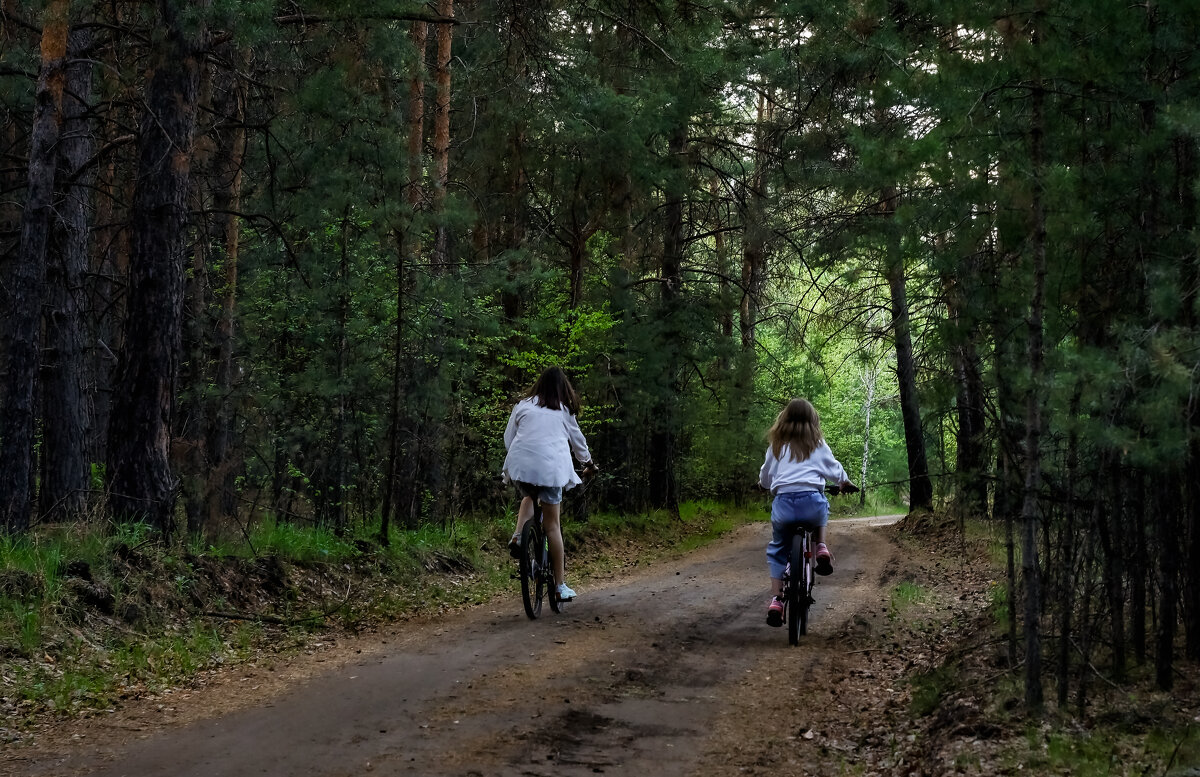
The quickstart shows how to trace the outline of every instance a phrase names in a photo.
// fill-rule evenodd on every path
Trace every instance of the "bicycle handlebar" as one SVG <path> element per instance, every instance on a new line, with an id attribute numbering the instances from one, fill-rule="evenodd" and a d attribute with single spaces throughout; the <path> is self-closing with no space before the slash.
<path id="1" fill-rule="evenodd" d="M 849 494 L 858 492 L 860 489 L 852 483 L 848 483 L 844 485 L 836 484 L 830 486 L 825 490 L 832 495 Z"/>

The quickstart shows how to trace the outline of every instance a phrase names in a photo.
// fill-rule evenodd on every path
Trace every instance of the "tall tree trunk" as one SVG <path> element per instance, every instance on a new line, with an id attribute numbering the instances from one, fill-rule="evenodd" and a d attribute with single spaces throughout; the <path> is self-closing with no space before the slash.
<path id="1" fill-rule="evenodd" d="M 664 215 L 663 255 L 661 269 L 661 295 L 662 315 L 665 322 L 660 356 L 662 367 L 658 377 L 658 400 L 650 438 L 650 464 L 649 483 L 651 505 L 667 509 L 677 516 L 679 508 L 678 482 L 676 477 L 678 433 L 676 408 L 678 404 L 677 363 L 682 335 L 679 322 L 684 242 L 683 197 L 683 181 L 675 179 L 668 181 Z M 682 177 L 683 158 L 687 148 L 687 127 L 681 120 L 669 136 L 668 151 L 674 174 Z"/>
<path id="2" fill-rule="evenodd" d="M 434 167 L 432 208 L 438 219 L 434 250 L 434 271 L 440 274 L 448 269 L 450 261 L 448 232 L 445 220 L 445 205 L 449 175 L 451 80 L 450 65 L 452 57 L 452 42 L 453 24 L 440 22 L 437 26 L 437 57 L 435 73 L 436 94 L 433 127 L 433 157 Z M 452 19 L 454 15 L 454 0 L 438 0 L 438 14 L 443 18 Z"/>
<path id="3" fill-rule="evenodd" d="M 1088 582 L 1083 587 L 1079 618 L 1080 644 L 1079 648 L 1080 654 L 1076 678 L 1076 706 L 1077 714 L 1082 717 L 1087 711 L 1088 697 L 1089 667 L 1095 630 L 1092 626 L 1092 599 L 1093 585 Z M 1093 532 L 1083 532 L 1084 558 L 1080 572 L 1080 578 L 1085 581 L 1089 581 L 1093 578 L 1096 541 Z M 1091 514 L 1091 526 L 1098 526 L 1101 522 L 1101 500 L 1094 499 Z"/>
<path id="4" fill-rule="evenodd" d="M 1165 692 L 1173 688 L 1175 648 L 1177 633 L 1179 591 L 1178 586 L 1179 535 L 1176 516 L 1180 514 L 1180 489 L 1168 486 L 1154 500 L 1158 508 L 1154 523 L 1157 530 L 1156 543 L 1159 551 L 1154 567 L 1159 593 L 1159 604 L 1155 643 L 1155 676 L 1158 687 Z"/>
<path id="5" fill-rule="evenodd" d="M 69 0 L 53 0 L 47 5 L 42 27 L 40 75 L 37 83 L 28 172 L 27 196 L 21 220 L 20 252 L 9 281 L 8 313 L 4 329 L 8 333 L 3 416 L 0 426 L 0 524 L 11 533 L 27 529 L 33 502 L 34 480 L 35 390 L 40 362 L 42 305 L 45 295 L 46 263 L 50 238 L 58 144 L 61 129 L 69 28 Z"/>
<path id="6" fill-rule="evenodd" d="M 131 223 L 132 247 L 127 320 L 109 432 L 108 467 L 111 506 L 118 519 L 146 519 L 164 535 L 172 532 L 174 479 L 169 465 L 171 418 L 180 358 L 188 198 L 192 146 L 196 117 L 199 67 L 198 41 L 190 39 L 183 27 L 183 0 L 162 0 L 159 23 L 165 32 L 155 51 L 145 97 L 145 112 L 140 129 L 137 182 Z"/>
<path id="7" fill-rule="evenodd" d="M 182 426 L 174 432 L 186 439 L 174 444 L 186 514 L 189 535 L 213 535 L 236 510 L 236 463 L 233 451 L 234 336 L 240 238 L 239 217 L 246 140 L 243 86 L 236 69 L 245 62 L 245 54 L 227 47 L 220 52 L 236 65 L 232 68 L 207 68 L 202 72 L 199 98 L 200 113 L 212 122 L 196 142 L 191 174 L 200 221 L 186 293 L 188 316 L 183 335 L 188 357 L 187 370 L 180 375 L 182 404 L 175 415 L 183 417 Z"/>
<path id="8" fill-rule="evenodd" d="M 1076 593 L 1082 578 L 1076 574 L 1076 559 L 1079 548 L 1076 528 L 1079 505 L 1078 490 L 1079 462 L 1079 439 L 1074 422 L 1079 416 L 1083 384 L 1076 382 L 1069 405 L 1068 422 L 1072 424 L 1067 443 L 1067 457 L 1065 471 L 1066 511 L 1061 537 L 1061 555 L 1057 566 L 1059 573 L 1059 631 L 1057 661 L 1057 701 L 1060 709 L 1065 709 L 1069 700 L 1071 646 L 1075 624 L 1073 620 Z"/>
<path id="9" fill-rule="evenodd" d="M 246 152 L 246 91 L 241 79 L 232 77 L 218 104 L 220 115 L 228 116 L 230 127 L 222 145 L 213 197 L 215 237 L 222 249 L 223 287 L 219 290 L 221 299 L 214 339 L 214 386 L 216 393 L 214 413 L 207 437 L 207 457 L 213 468 L 206 491 L 207 515 L 209 522 L 233 516 L 236 511 L 236 477 L 239 466 L 233 443 L 235 418 L 234 391 L 237 369 L 234 357 L 240 246 L 240 223 L 237 213 L 241 208 L 244 163 Z"/>
<path id="10" fill-rule="evenodd" d="M 933 493 L 926 457 L 926 451 L 916 379 L 915 359 L 911 334 L 910 315 L 907 297 L 905 262 L 899 236 L 889 234 L 885 273 L 890 292 L 893 334 L 897 362 L 896 366 L 909 474 L 910 496 L 910 511 L 932 509 Z M 898 191 L 892 186 L 883 191 L 880 205 L 883 215 L 890 221 L 897 207 Z"/>
<path id="11" fill-rule="evenodd" d="M 1184 487 L 1184 526 L 1188 538 L 1182 559 L 1184 572 L 1181 595 L 1186 640 L 1185 653 L 1189 660 L 1200 660 L 1200 393 L 1192 392 L 1187 407 L 1188 452 L 1182 467 Z M 1180 225 L 1182 234 L 1196 234 L 1197 204 L 1195 195 L 1200 178 L 1197 162 L 1198 153 L 1191 137 L 1177 133 L 1172 142 L 1175 158 L 1174 200 L 1181 216 Z M 1182 308 L 1184 312 L 1183 324 L 1195 334 L 1197 330 L 1197 297 L 1200 293 L 1200 255 L 1191 244 L 1186 244 L 1178 260 L 1182 271 L 1184 296 Z"/>
<path id="12" fill-rule="evenodd" d="M 407 406 L 406 397 L 411 396 L 415 378 L 416 363 L 408 354 L 406 346 L 408 306 L 406 302 L 413 289 L 412 270 L 420 260 L 421 245 L 416 216 L 420 209 L 424 195 L 422 184 L 425 105 L 425 60 L 428 37 L 428 23 L 413 22 L 409 35 L 415 54 L 413 74 L 409 81 L 408 114 L 408 180 L 405 191 L 408 222 L 397 234 L 396 284 L 396 320 L 391 411 L 392 415 L 387 482 L 381 520 L 380 541 L 385 546 L 390 543 L 390 525 L 393 512 L 403 519 L 406 528 L 417 528 L 417 509 L 420 490 L 417 468 L 418 429 L 412 409 Z"/>
<path id="13" fill-rule="evenodd" d="M 1027 357 L 1030 366 L 1031 384 L 1027 396 L 1025 450 L 1026 456 L 1024 496 L 1022 511 L 1022 577 L 1024 586 L 1025 680 L 1025 703 L 1028 708 L 1036 710 L 1041 708 L 1043 701 L 1041 670 L 1041 579 L 1038 556 L 1039 501 L 1038 496 L 1041 480 L 1041 456 L 1040 447 L 1042 420 L 1042 386 L 1044 379 L 1044 340 L 1043 327 L 1046 268 L 1046 235 L 1044 177 L 1045 165 L 1043 148 L 1044 120 L 1043 113 L 1044 91 L 1040 84 L 1035 86 L 1032 99 L 1031 160 L 1034 179 L 1032 215 L 1033 289 L 1029 315 Z"/>
<path id="14" fill-rule="evenodd" d="M 947 305 L 949 319 L 954 328 L 955 343 L 951 347 L 951 359 L 955 376 L 957 422 L 955 477 L 960 520 L 967 516 L 982 517 L 987 512 L 987 497 L 984 436 L 985 429 L 984 390 L 979 356 L 974 343 L 978 340 L 978 328 L 968 310 L 965 286 L 974 284 L 975 268 L 969 265 L 963 277 L 947 281 Z"/>
<path id="15" fill-rule="evenodd" d="M 445 379 L 447 331 L 449 322 L 442 294 L 437 295 L 431 308 L 429 341 L 427 345 L 431 363 L 422 367 L 421 384 L 424 397 L 424 412 L 420 424 L 420 470 L 423 475 L 423 489 L 433 495 L 433 511 L 442 522 L 448 520 L 450 509 L 450 495 L 446 477 L 448 469 L 447 397 L 442 384 Z M 438 23 L 437 28 L 437 43 L 435 77 L 435 104 L 433 122 L 433 185 L 431 205 L 437 224 L 432 255 L 432 272 L 435 277 L 446 277 L 452 265 L 452 249 L 446 211 L 449 175 L 452 38 L 453 26 L 449 23 Z M 454 0 L 438 0 L 438 14 L 444 18 L 454 18 Z"/>
<path id="16" fill-rule="evenodd" d="M 334 434 L 331 491 L 332 524 L 339 530 L 344 529 L 347 523 L 347 508 L 346 499 L 350 487 L 346 473 L 349 456 L 347 428 L 350 410 L 348 405 L 346 372 L 349 360 L 349 343 L 348 328 L 350 321 L 349 263 L 350 215 L 348 210 L 343 214 L 340 245 L 340 259 L 338 277 L 339 287 L 336 317 L 337 337 L 334 380 L 338 390 L 333 411 L 333 422 Z"/>
<path id="17" fill-rule="evenodd" d="M 1102 554 L 1101 558 L 1104 589 L 1109 611 L 1112 672 L 1115 680 L 1121 681 L 1125 680 L 1126 668 L 1127 641 L 1125 620 L 1126 604 L 1125 586 L 1126 528 L 1124 518 L 1116 507 L 1120 502 L 1119 484 L 1120 480 L 1120 467 L 1112 454 L 1106 453 L 1102 459 L 1100 470 L 1107 484 L 1100 492 L 1102 509 L 1098 519 L 1098 532 Z"/>
<path id="18" fill-rule="evenodd" d="M 1139 665 L 1145 663 L 1147 642 L 1147 579 L 1150 574 L 1146 530 L 1146 507 L 1143 474 L 1139 469 L 1131 469 L 1128 473 L 1122 493 L 1125 503 L 1120 511 L 1127 516 L 1127 526 L 1132 527 L 1129 535 L 1131 556 L 1130 583 L 1130 638 L 1135 659 Z"/>
<path id="19" fill-rule="evenodd" d="M 871 426 L 871 416 L 875 395 L 878 373 L 878 367 L 874 364 L 870 364 L 862 378 L 866 392 L 863 408 L 864 412 L 864 424 L 863 447 L 859 484 L 860 488 L 859 495 L 860 507 L 865 507 L 869 458 L 869 446 Z"/>
<path id="20" fill-rule="evenodd" d="M 742 295 L 739 312 L 741 343 L 743 353 L 748 355 L 746 361 L 753 363 L 756 350 L 756 330 L 764 283 L 767 231 L 764 221 L 767 207 L 767 180 L 766 169 L 770 155 L 766 147 L 769 134 L 767 125 L 772 119 L 772 108 L 765 95 L 759 95 L 755 131 L 754 170 L 746 185 L 742 251 Z M 743 377 L 742 390 L 747 390 L 753 379 L 752 375 Z"/>
<path id="21" fill-rule="evenodd" d="M 44 356 L 43 379 L 42 469 L 39 513 L 46 520 L 80 519 L 86 510 L 91 468 L 87 452 L 88 406 L 84 308 L 84 279 L 89 259 L 89 217 L 92 176 L 85 169 L 95 147 L 88 117 L 93 66 L 86 52 L 93 38 L 92 30 L 81 28 L 71 32 L 69 48 L 73 58 L 67 69 L 66 93 L 63 99 L 63 131 L 59 143 L 59 177 L 62 194 L 52 232 L 51 260 L 48 264 L 46 327 L 47 350 Z"/>
<path id="22" fill-rule="evenodd" d="M 89 383 L 93 385 L 91 419 L 87 443 L 89 462 L 105 461 L 117 355 L 123 349 L 122 334 L 127 299 L 124 295 L 131 251 L 129 230 L 125 228 L 135 175 L 133 135 L 125 133 L 127 128 L 126 115 L 133 113 L 131 108 L 105 116 L 100 125 L 100 142 L 113 149 L 98 167 L 95 184 L 95 216 L 92 232 L 92 253 L 89 271 L 87 320 L 91 323 L 93 344 L 88 354 Z M 116 95 L 120 103 L 131 106 L 139 97 L 111 68 L 101 68 L 98 72 L 102 91 Z"/>

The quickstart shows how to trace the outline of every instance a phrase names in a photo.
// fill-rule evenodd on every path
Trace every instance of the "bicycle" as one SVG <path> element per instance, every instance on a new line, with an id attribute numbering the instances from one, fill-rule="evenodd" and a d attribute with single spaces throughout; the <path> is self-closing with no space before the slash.
<path id="1" fill-rule="evenodd" d="M 799 644 L 799 636 L 806 635 L 810 608 L 815 601 L 812 594 L 815 583 L 814 550 L 811 531 L 806 528 L 799 528 L 793 537 L 789 557 L 789 563 L 784 572 L 783 581 L 783 598 L 785 615 L 788 625 L 789 644 L 795 646 Z M 859 489 L 850 483 L 843 487 L 836 485 L 826 488 L 827 494 L 854 493 Z"/>
<path id="2" fill-rule="evenodd" d="M 561 612 L 561 604 L 553 577 L 553 573 L 550 561 L 548 540 L 542 525 L 542 506 L 535 498 L 533 514 L 523 527 L 521 533 L 521 545 L 519 561 L 519 573 L 524 611 L 531 620 L 540 617 L 543 599 L 548 599 L 551 610 L 555 613 Z"/>
<path id="3" fill-rule="evenodd" d="M 518 575 L 520 579 L 523 605 L 526 614 L 531 620 L 540 617 L 543 600 L 547 600 L 552 611 L 557 614 L 561 612 L 562 604 L 553 575 L 553 569 L 549 553 L 549 542 L 543 526 L 542 506 L 539 500 L 533 499 L 533 515 L 526 521 L 521 531 Z M 580 473 L 587 482 L 598 470 L 594 465 L 580 469 Z"/>

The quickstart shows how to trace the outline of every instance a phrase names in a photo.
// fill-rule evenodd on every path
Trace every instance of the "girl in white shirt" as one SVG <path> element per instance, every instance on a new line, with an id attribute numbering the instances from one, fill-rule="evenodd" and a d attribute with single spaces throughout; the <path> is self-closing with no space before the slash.
<path id="1" fill-rule="evenodd" d="M 771 626 L 782 626 L 783 604 L 781 598 L 783 573 L 790 554 L 792 538 L 801 526 L 813 532 L 817 543 L 816 572 L 823 575 L 832 574 L 832 558 L 825 541 L 829 507 L 824 491 L 827 480 L 843 486 L 851 485 L 843 466 L 836 460 L 822 435 L 818 413 L 807 399 L 794 398 L 781 411 L 767 435 L 769 444 L 759 478 L 760 484 L 774 495 L 771 520 L 773 536 L 766 549 L 772 590 L 766 621 Z"/>
<path id="2" fill-rule="evenodd" d="M 538 378 L 526 398 L 517 403 L 511 414 L 504 436 L 507 452 L 503 469 L 505 481 L 514 483 L 522 496 L 517 525 L 508 547 L 515 558 L 520 556 L 520 532 L 534 512 L 534 498 L 542 503 L 543 526 L 548 539 L 554 578 L 559 598 L 565 601 L 573 599 L 577 594 L 565 584 L 565 560 L 560 524 L 560 506 L 563 491 L 582 482 L 572 463 L 572 456 L 584 464 L 586 474 L 593 474 L 596 469 L 576 418 L 579 407 L 578 397 L 564 371 L 558 367 L 550 367 Z"/>

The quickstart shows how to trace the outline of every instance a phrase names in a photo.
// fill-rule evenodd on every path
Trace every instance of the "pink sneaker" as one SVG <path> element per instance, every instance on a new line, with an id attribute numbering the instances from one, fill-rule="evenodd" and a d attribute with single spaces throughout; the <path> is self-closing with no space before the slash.
<path id="1" fill-rule="evenodd" d="M 782 625 L 784 608 L 783 603 L 779 597 L 773 597 L 768 608 L 766 621 L 769 626 L 778 627 Z"/>
<path id="2" fill-rule="evenodd" d="M 832 574 L 833 570 L 832 561 L 832 556 L 825 543 L 819 543 L 817 547 L 816 560 L 816 565 L 815 569 L 816 573 L 825 576 Z"/>

